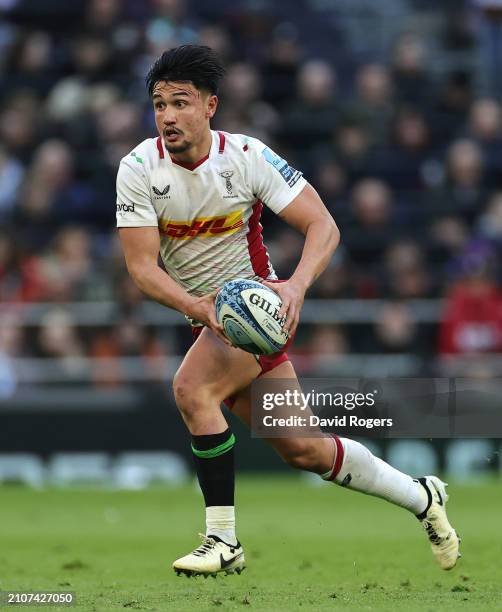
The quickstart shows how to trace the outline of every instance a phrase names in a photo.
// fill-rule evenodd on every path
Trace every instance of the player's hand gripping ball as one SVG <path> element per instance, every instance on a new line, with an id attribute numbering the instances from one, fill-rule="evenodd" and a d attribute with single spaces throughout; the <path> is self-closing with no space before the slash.
<path id="1" fill-rule="evenodd" d="M 280 297 L 273 291 L 259 282 L 243 279 L 235 279 L 224 284 L 217 296 L 215 304 L 216 316 L 226 335 L 233 345 L 252 354 L 268 355 L 278 352 L 283 349 L 288 339 L 288 335 L 283 329 L 286 317 L 279 318 L 278 313 L 282 304 Z"/>

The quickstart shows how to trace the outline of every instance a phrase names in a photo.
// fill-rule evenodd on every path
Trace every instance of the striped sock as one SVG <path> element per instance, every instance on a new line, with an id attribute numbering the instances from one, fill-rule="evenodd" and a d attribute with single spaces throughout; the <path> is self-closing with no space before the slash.
<path id="1" fill-rule="evenodd" d="M 341 486 L 373 496 L 379 497 L 419 515 L 423 512 L 427 505 L 428 501 L 426 490 L 419 481 L 406 474 L 401 472 L 374 455 L 363 445 L 354 440 L 333 436 L 334 442 L 337 450 L 332 468 L 328 473 L 321 475 L 324 479 L 333 481 Z"/>
<path id="2" fill-rule="evenodd" d="M 339 437 L 333 434 L 329 437 L 331 437 L 333 444 L 334 453 L 332 466 L 328 472 L 321 474 L 321 478 L 328 481 L 332 481 L 335 479 L 339 472 L 343 463 L 344 451 L 342 443 Z"/>

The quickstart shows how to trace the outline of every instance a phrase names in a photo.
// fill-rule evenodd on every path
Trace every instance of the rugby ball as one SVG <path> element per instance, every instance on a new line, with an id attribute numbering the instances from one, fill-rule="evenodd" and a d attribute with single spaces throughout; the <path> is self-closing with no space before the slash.
<path id="1" fill-rule="evenodd" d="M 278 294 L 259 282 L 243 279 L 235 279 L 224 284 L 215 300 L 216 316 L 226 335 L 233 345 L 250 353 L 262 355 L 269 355 L 278 352 L 283 349 L 288 339 L 288 335 L 283 329 L 285 318 L 279 319 L 278 313 L 282 303 Z"/>

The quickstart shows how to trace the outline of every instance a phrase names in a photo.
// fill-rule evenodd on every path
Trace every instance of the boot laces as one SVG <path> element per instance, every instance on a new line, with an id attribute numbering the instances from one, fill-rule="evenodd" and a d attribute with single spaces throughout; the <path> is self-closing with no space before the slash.
<path id="1" fill-rule="evenodd" d="M 203 541 L 201 545 L 193 551 L 193 555 L 201 557 L 207 555 L 215 546 L 217 542 L 213 539 L 203 534 L 199 533 L 199 535 Z"/>

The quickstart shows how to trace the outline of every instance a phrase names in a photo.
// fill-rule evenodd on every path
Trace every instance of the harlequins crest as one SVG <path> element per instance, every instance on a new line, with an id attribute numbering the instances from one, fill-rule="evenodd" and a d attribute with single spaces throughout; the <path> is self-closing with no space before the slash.
<path id="1" fill-rule="evenodd" d="M 228 194 L 232 194 L 232 184 L 230 180 L 234 173 L 233 171 L 229 170 L 218 173 L 222 176 L 221 177 L 225 179 L 225 184 Z"/>

